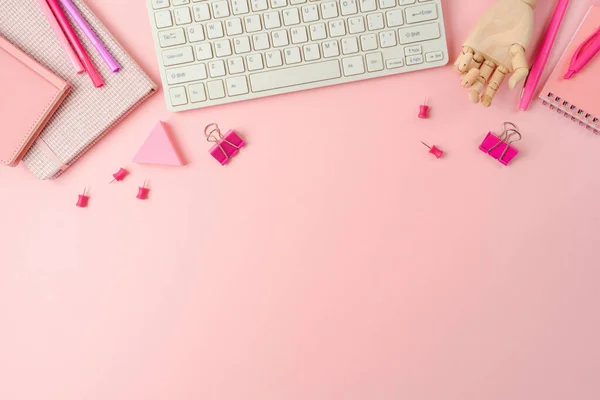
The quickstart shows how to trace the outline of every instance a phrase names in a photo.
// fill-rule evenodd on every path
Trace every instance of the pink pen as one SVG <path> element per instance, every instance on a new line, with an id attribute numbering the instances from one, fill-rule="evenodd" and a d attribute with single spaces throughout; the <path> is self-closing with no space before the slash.
<path id="1" fill-rule="evenodd" d="M 570 63 L 569 69 L 563 79 L 569 79 L 576 73 L 582 70 L 594 57 L 600 50 L 600 27 L 578 47 Z"/>
<path id="2" fill-rule="evenodd" d="M 523 90 L 519 107 L 520 111 L 526 111 L 534 95 L 545 68 L 551 51 L 570 0 L 559 0 L 543 41 L 542 45 L 533 65 Z"/>

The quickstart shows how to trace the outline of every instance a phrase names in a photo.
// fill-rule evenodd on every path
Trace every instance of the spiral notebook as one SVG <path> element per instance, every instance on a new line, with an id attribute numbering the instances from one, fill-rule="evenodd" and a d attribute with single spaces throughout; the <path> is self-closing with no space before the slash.
<path id="1" fill-rule="evenodd" d="M 102 41 L 105 46 L 121 65 L 121 71 L 115 74 L 110 71 L 91 43 L 75 23 L 71 20 L 74 29 L 105 81 L 105 86 L 99 89 L 94 88 L 88 74 L 76 75 L 68 59 L 36 0 L 0 0 L 0 34 L 48 69 L 72 85 L 72 90 L 50 120 L 22 161 L 39 179 L 52 179 L 57 177 L 70 166 L 133 110 L 156 91 L 156 85 L 118 43 L 82 0 L 72 0 L 83 16 Z"/>
<path id="2" fill-rule="evenodd" d="M 542 91 L 540 97 L 550 108 L 578 123 L 597 134 L 600 130 L 600 54 L 590 61 L 585 68 L 568 80 L 562 78 L 568 70 L 571 59 L 579 45 L 600 27 L 600 7 L 593 4 L 586 16 Z"/>

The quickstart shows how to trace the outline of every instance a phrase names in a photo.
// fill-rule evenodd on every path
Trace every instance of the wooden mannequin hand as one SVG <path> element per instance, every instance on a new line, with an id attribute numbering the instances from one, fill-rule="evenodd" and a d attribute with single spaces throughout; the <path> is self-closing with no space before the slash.
<path id="1" fill-rule="evenodd" d="M 461 86 L 469 89 L 469 95 L 472 102 L 477 104 L 481 100 L 484 106 L 489 107 L 507 73 L 514 72 L 508 84 L 511 89 L 527 77 L 529 70 L 525 54 L 530 42 L 533 28 L 533 9 L 536 4 L 536 0 L 499 0 L 480 19 L 463 45 L 462 50 L 455 64 L 456 69 L 462 74 Z M 487 87 L 482 97 L 481 92 L 487 83 Z"/>

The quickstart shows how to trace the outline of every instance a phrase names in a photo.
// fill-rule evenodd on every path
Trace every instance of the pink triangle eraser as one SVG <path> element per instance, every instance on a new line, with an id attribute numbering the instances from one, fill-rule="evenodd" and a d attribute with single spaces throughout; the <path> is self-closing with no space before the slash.
<path id="1" fill-rule="evenodd" d="M 140 164 L 152 164 L 159 165 L 182 166 L 184 164 L 178 152 L 175 147 L 170 135 L 162 121 L 159 121 L 150 134 L 133 159 L 133 162 Z"/>

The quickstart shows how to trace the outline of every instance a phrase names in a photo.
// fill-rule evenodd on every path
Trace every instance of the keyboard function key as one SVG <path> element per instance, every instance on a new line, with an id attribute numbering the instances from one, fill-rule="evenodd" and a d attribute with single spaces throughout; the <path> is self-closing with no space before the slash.
<path id="1" fill-rule="evenodd" d="M 152 3 L 153 9 L 161 9 L 170 7 L 169 0 L 153 0 Z"/>
<path id="2" fill-rule="evenodd" d="M 247 81 L 245 76 L 237 76 L 239 77 L 234 77 L 226 79 L 227 92 L 228 96 L 236 96 L 246 94 L 249 92 Z"/>
<path id="3" fill-rule="evenodd" d="M 188 104 L 187 96 L 186 92 L 185 87 L 177 87 L 173 88 L 170 88 L 169 91 L 170 98 L 172 106 L 176 107 Z"/>
<path id="4" fill-rule="evenodd" d="M 162 51 L 163 63 L 164 66 L 170 66 L 192 62 L 194 61 L 194 56 L 192 48 L 193 47 L 187 46 L 185 47 L 173 49 L 167 50 Z"/>
<path id="5" fill-rule="evenodd" d="M 413 43 L 441 38 L 440 27 L 439 23 L 432 23 L 413 27 L 399 29 L 398 32 L 401 44 L 409 44 Z"/>
<path id="6" fill-rule="evenodd" d="M 366 59 L 367 69 L 368 72 L 375 72 L 380 71 L 384 69 L 383 64 L 383 60 L 382 53 L 377 52 L 375 53 L 370 53 L 366 55 Z"/>
<path id="7" fill-rule="evenodd" d="M 404 48 L 404 52 L 406 56 L 409 56 L 418 54 L 422 54 L 422 46 L 420 45 L 416 45 L 412 46 L 408 46 Z"/>
<path id="8" fill-rule="evenodd" d="M 190 102 L 195 103 L 202 102 L 207 100 L 204 83 L 199 83 L 191 85 L 188 86 L 188 90 L 190 97 Z"/>
<path id="9" fill-rule="evenodd" d="M 167 83 L 170 85 L 175 85 L 194 81 L 206 79 L 207 75 L 206 68 L 204 64 L 198 64 L 189 66 L 170 69 L 166 71 Z"/>
<path id="10" fill-rule="evenodd" d="M 437 51 L 433 52 L 430 52 L 425 54 L 426 61 L 429 62 L 433 62 L 442 61 L 444 58 L 444 53 L 441 51 Z"/>
<path id="11" fill-rule="evenodd" d="M 166 31 L 160 31 L 158 32 L 160 46 L 164 48 L 184 44 L 186 43 L 185 34 L 182 28 Z"/>
<path id="12" fill-rule="evenodd" d="M 418 6 L 410 7 L 405 10 L 406 14 L 406 20 L 407 24 L 412 24 L 417 23 L 434 20 L 438 18 L 437 8 L 435 4 L 431 3 Z"/>
<path id="13" fill-rule="evenodd" d="M 408 56 L 406 59 L 406 64 L 409 66 L 423 63 L 423 56 L 419 54 L 419 55 Z"/>
<path id="14" fill-rule="evenodd" d="M 386 68 L 389 69 L 394 69 L 399 68 L 404 66 L 404 59 L 402 58 L 397 58 L 393 59 L 390 59 L 386 61 Z"/>
<path id="15" fill-rule="evenodd" d="M 190 2 L 190 0 L 172 0 L 173 7 L 174 6 L 179 6 L 183 5 L 191 3 Z"/>
<path id="16" fill-rule="evenodd" d="M 348 57 L 342 59 L 343 70 L 345 76 L 353 76 L 363 74 L 365 70 L 363 57 L 359 55 L 360 56 Z"/>

